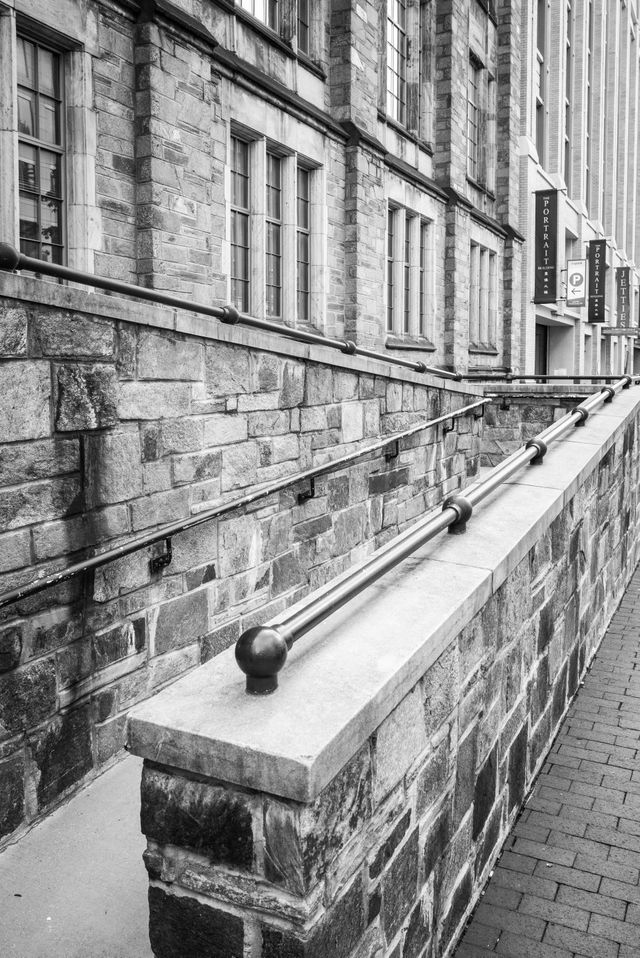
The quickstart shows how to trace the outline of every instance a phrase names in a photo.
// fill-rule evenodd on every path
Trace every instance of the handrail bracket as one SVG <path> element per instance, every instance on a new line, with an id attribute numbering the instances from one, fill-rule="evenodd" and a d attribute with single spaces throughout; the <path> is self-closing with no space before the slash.
<path id="1" fill-rule="evenodd" d="M 152 574 L 156 573 L 167 567 L 172 562 L 172 543 L 171 538 L 165 538 L 165 552 L 150 559 L 149 566 Z"/>
<path id="2" fill-rule="evenodd" d="M 311 476 L 309 480 L 309 489 L 299 493 L 298 496 L 298 504 L 302 504 L 307 501 L 315 497 L 316 490 L 315 489 L 315 477 Z"/>

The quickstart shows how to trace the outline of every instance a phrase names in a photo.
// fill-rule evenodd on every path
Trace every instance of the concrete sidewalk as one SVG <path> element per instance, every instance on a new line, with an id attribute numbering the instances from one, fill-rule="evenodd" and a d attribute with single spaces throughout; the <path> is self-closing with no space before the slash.
<path id="1" fill-rule="evenodd" d="M 0 958 L 151 958 L 148 936 L 147 874 L 141 857 L 146 841 L 139 830 L 139 790 L 142 761 L 128 755 L 124 760 L 96 779 L 66 805 L 56 810 L 16 844 L 0 853 Z"/>
<path id="2" fill-rule="evenodd" d="M 486 958 L 489 954 L 508 958 L 640 958 L 640 565 L 606 633 L 590 670 L 571 707 L 521 817 L 514 828 L 477 909 L 455 953 L 455 958 Z"/>

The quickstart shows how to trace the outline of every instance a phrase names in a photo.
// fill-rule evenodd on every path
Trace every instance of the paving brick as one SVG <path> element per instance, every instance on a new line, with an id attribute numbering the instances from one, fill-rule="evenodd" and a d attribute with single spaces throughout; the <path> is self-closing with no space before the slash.
<path id="1" fill-rule="evenodd" d="M 551 901 L 555 898 L 558 887 L 557 883 L 551 880 L 512 872 L 499 867 L 494 871 L 493 880 L 494 884 L 519 891 L 528 894 L 534 895 Z"/>
<path id="2" fill-rule="evenodd" d="M 523 937 L 507 932 L 501 937 L 497 953 L 510 958 L 572 958 L 573 954 L 570 950 Z"/>
<path id="3" fill-rule="evenodd" d="M 576 857 L 574 864 L 575 868 L 589 872 L 608 878 L 632 884 L 637 886 L 640 874 L 637 867 L 625 866 L 619 863 L 609 861 L 605 858 L 599 858 L 584 854 L 579 853 Z"/>
<path id="4" fill-rule="evenodd" d="M 502 869 L 509 869 L 517 872 L 521 872 L 527 874 L 532 874 L 536 866 L 537 860 L 535 857 L 530 857 L 510 851 L 505 851 L 502 856 L 499 864 Z"/>
<path id="5" fill-rule="evenodd" d="M 590 913 L 578 907 L 573 907 L 556 901 L 552 901 L 532 895 L 525 895 L 518 908 L 519 912 L 539 917 L 546 921 L 585 931 L 589 925 Z"/>
<path id="6" fill-rule="evenodd" d="M 570 906 L 621 920 L 625 919 L 626 906 L 623 901 L 603 894 L 601 888 L 597 894 L 582 889 L 560 885 L 556 901 Z"/>
<path id="7" fill-rule="evenodd" d="M 588 872 L 558 864 L 539 861 L 536 866 L 534 876 L 557 882 L 573 889 L 594 892 L 599 888 L 601 877 Z"/>
<path id="8" fill-rule="evenodd" d="M 484 923 L 498 927 L 504 931 L 512 931 L 518 935 L 534 939 L 538 941 L 542 940 L 546 925 L 545 921 L 537 917 L 528 915 L 491 905 L 481 903 L 476 912 L 477 919 Z"/>
<path id="9" fill-rule="evenodd" d="M 543 943 L 563 947 L 573 952 L 577 952 L 591 958 L 618 958 L 618 944 L 606 938 L 564 927 L 560 925 L 551 924 L 547 927 Z"/>
<path id="10" fill-rule="evenodd" d="M 589 934 L 605 937 L 615 942 L 639 946 L 640 944 L 640 934 L 637 927 L 631 924 L 601 915 L 595 914 L 591 916 L 589 927 Z"/>
<path id="11" fill-rule="evenodd" d="M 541 860 L 569 866 L 574 865 L 575 853 L 571 848 L 558 847 L 551 844 L 543 844 L 526 840 L 518 840 L 513 848 L 517 853 Z"/>

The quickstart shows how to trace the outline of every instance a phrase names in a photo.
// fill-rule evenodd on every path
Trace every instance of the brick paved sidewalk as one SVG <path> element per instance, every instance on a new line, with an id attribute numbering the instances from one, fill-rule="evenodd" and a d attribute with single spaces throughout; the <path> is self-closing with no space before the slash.
<path id="1" fill-rule="evenodd" d="M 506 958 L 640 958 L 640 565 L 608 629 L 585 681 L 570 708 L 525 809 L 514 828 L 480 902 L 455 953 L 455 958 L 482 958 L 496 954 Z"/>

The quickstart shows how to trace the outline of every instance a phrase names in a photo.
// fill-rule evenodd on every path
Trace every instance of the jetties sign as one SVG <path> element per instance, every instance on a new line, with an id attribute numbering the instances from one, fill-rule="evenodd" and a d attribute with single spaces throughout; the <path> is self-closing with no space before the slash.
<path id="1" fill-rule="evenodd" d="M 615 269 L 617 303 L 617 325 L 621 327 L 626 327 L 630 325 L 630 290 L 629 286 L 630 282 L 630 268 L 627 266 L 621 267 Z"/>
<path id="2" fill-rule="evenodd" d="M 605 323 L 606 258 L 607 243 L 605 239 L 591 240 L 588 245 L 588 260 L 589 272 L 588 295 L 588 323 Z"/>
<path id="3" fill-rule="evenodd" d="M 555 303 L 557 299 L 557 191 L 553 190 L 535 192 L 536 213 L 535 218 L 535 259 L 534 304 Z"/>

